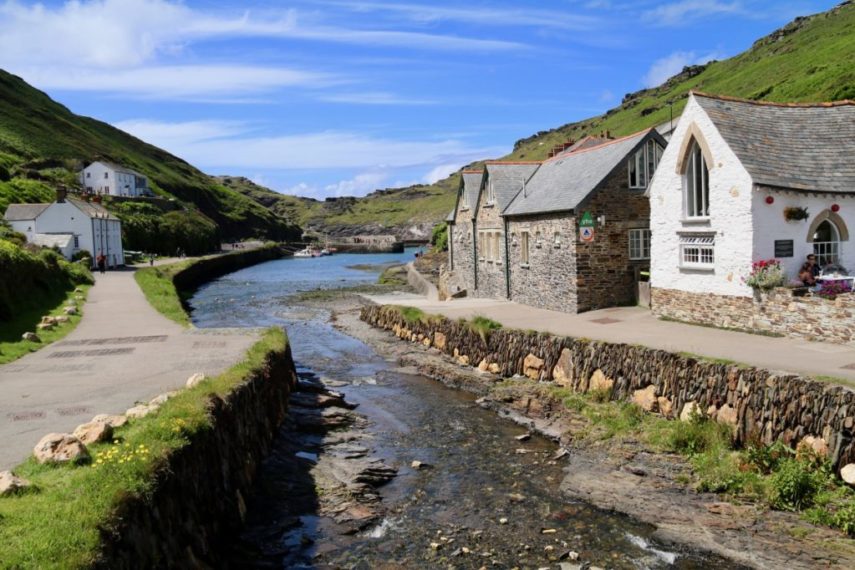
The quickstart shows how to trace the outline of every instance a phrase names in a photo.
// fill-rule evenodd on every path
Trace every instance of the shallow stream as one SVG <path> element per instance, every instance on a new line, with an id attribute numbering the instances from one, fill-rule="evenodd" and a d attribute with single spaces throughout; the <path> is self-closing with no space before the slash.
<path id="1" fill-rule="evenodd" d="M 365 420 L 359 425 L 364 437 L 358 443 L 370 449 L 370 456 L 398 469 L 398 475 L 375 491 L 382 514 L 364 528 L 344 527 L 328 516 L 318 516 L 324 493 L 314 454 L 305 440 L 294 439 L 284 424 L 273 452 L 263 466 L 255 496 L 248 498 L 247 529 L 229 548 L 234 566 L 262 568 L 539 568 L 573 568 L 582 563 L 609 568 L 734 568 L 732 563 L 670 545 L 656 544 L 651 526 L 563 498 L 557 490 L 564 474 L 555 443 L 536 435 L 521 441 L 526 429 L 477 406 L 472 395 L 450 389 L 430 379 L 401 372 L 363 343 L 332 328 L 327 310 L 294 302 L 288 297 L 299 291 L 376 283 L 377 270 L 348 268 L 354 265 L 379 265 L 412 258 L 412 252 L 394 255 L 341 255 L 312 259 L 280 259 L 230 274 L 202 288 L 192 300 L 194 322 L 198 327 L 282 325 L 287 329 L 300 374 L 307 378 L 319 379 L 343 393 Z"/>

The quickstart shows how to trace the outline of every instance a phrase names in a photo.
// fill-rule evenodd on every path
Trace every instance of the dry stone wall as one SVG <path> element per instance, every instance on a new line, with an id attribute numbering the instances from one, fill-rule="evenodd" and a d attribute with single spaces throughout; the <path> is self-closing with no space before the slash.
<path id="1" fill-rule="evenodd" d="M 483 337 L 463 323 L 440 317 L 407 321 L 396 307 L 370 306 L 363 309 L 361 319 L 373 326 L 391 331 L 402 339 L 436 348 L 454 358 L 462 365 L 469 365 L 507 377 L 518 375 L 537 381 L 548 381 L 578 392 L 608 391 L 613 400 L 634 401 L 649 411 L 671 418 L 686 417 L 693 408 L 705 412 L 717 420 L 732 425 L 737 443 L 759 440 L 767 444 L 779 440 L 794 446 L 807 436 L 822 438 L 827 443 L 831 460 L 838 466 L 855 462 L 855 392 L 843 387 L 821 383 L 796 375 L 779 375 L 767 370 L 708 362 L 668 352 L 635 345 L 617 344 L 501 329 Z"/>

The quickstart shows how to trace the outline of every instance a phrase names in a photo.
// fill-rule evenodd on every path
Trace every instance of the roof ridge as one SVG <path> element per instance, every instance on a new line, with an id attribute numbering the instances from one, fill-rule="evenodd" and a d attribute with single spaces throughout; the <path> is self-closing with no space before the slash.
<path id="1" fill-rule="evenodd" d="M 825 102 L 790 102 L 786 103 L 778 102 L 752 100 L 733 96 L 712 94 L 696 90 L 690 90 L 690 95 L 698 96 L 712 99 L 733 102 L 744 103 L 761 106 L 789 108 L 830 108 L 844 106 L 855 106 L 855 100 L 845 99 L 837 101 Z"/>
<path id="2" fill-rule="evenodd" d="M 538 160 L 530 161 L 510 161 L 493 160 L 489 161 L 485 161 L 485 165 L 525 165 L 540 164 L 544 161 L 536 161 Z"/>
<path id="3" fill-rule="evenodd" d="M 485 172 L 482 170 L 476 170 L 472 169 L 474 170 L 462 170 L 461 173 L 464 174 L 482 174 Z"/>
<path id="4" fill-rule="evenodd" d="M 615 139 L 606 141 L 600 144 L 590 147 L 577 150 L 567 154 L 560 154 L 544 160 L 544 163 L 566 158 L 586 153 L 592 151 L 597 150 L 610 145 L 625 141 L 626 140 L 655 130 L 655 127 L 650 127 L 640 131 Z"/>

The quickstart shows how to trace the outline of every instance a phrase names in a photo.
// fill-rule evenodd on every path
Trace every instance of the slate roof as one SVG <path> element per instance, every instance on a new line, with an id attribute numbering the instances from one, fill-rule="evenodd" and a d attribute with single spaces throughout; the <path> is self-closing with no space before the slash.
<path id="1" fill-rule="evenodd" d="M 35 219 L 51 204 L 9 204 L 9 205 L 5 213 L 5 219 L 8 221 L 26 221 Z"/>
<path id="2" fill-rule="evenodd" d="M 446 222 L 450 222 L 453 223 L 455 220 L 456 208 L 451 210 L 445 219 Z"/>
<path id="3" fill-rule="evenodd" d="M 478 171 L 464 171 L 462 175 L 463 181 L 463 197 L 471 212 L 472 212 L 471 217 L 474 217 L 475 208 L 484 176 L 484 170 L 480 170 Z"/>
<path id="4" fill-rule="evenodd" d="M 486 166 L 487 184 L 492 183 L 496 199 L 497 206 L 500 212 L 504 210 L 523 186 L 531 177 L 540 166 L 541 162 L 487 162 Z"/>
<path id="5" fill-rule="evenodd" d="M 99 204 L 84 201 L 69 197 L 65 200 L 72 204 L 89 217 L 92 218 L 102 218 L 104 219 L 119 220 L 105 208 Z"/>
<path id="6" fill-rule="evenodd" d="M 612 139 L 588 135 L 590 136 L 584 137 L 557 155 L 555 156 L 565 155 L 582 149 L 594 147 L 607 142 Z"/>
<path id="7" fill-rule="evenodd" d="M 545 161 L 527 183 L 524 191 L 520 191 L 509 205 L 503 210 L 503 214 L 508 216 L 574 210 L 623 160 L 650 136 L 662 139 L 652 128 L 638 133 L 606 142 L 594 147 L 586 148 L 567 154 L 560 154 Z"/>
<path id="8" fill-rule="evenodd" d="M 792 189 L 855 194 L 855 101 L 806 105 L 762 103 L 715 96 L 694 92 L 693 97 L 706 113 L 757 185 Z"/>

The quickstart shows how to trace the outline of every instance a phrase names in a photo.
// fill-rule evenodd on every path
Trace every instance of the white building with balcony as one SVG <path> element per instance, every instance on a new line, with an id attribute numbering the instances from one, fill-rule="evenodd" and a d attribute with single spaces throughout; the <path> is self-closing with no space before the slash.
<path id="1" fill-rule="evenodd" d="M 138 197 L 150 194 L 146 177 L 138 172 L 122 166 L 102 161 L 97 161 L 92 163 L 80 172 L 80 182 L 86 192 L 101 195 L 132 197 Z"/>

